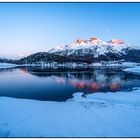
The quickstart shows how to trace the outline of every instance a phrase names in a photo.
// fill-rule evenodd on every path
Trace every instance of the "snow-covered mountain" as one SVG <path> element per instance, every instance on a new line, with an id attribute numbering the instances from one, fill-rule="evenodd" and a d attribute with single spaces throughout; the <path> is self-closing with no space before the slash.
<path id="1" fill-rule="evenodd" d="M 136 49 L 136 47 L 125 43 L 121 40 L 113 39 L 107 42 L 106 42 L 94 37 L 93 37 L 88 40 L 83 40 L 79 39 L 72 43 L 68 45 L 57 46 L 47 52 L 39 52 L 28 56 L 16 61 L 15 63 L 20 64 L 24 64 L 45 63 L 49 63 L 56 62 L 60 64 L 65 63 L 89 63 L 91 64 L 92 63 L 104 61 L 116 61 L 121 60 L 128 62 L 139 62 L 140 64 L 140 50 Z"/>
<path id="2" fill-rule="evenodd" d="M 130 50 L 135 48 L 125 43 L 121 40 L 112 39 L 111 41 L 106 42 L 97 38 L 93 37 L 88 40 L 85 40 L 79 39 L 72 43 L 68 45 L 57 46 L 49 51 L 49 53 L 53 53 L 65 56 L 75 55 L 75 56 L 79 55 L 78 56 L 92 55 L 96 58 L 100 56 L 101 55 L 108 55 L 106 54 L 111 53 L 121 55 L 126 53 L 126 50 Z"/>

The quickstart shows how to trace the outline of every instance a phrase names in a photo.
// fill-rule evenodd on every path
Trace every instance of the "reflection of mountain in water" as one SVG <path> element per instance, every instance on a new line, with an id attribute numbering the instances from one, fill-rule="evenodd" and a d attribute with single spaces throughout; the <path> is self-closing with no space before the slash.
<path id="1" fill-rule="evenodd" d="M 75 88 L 79 91 L 90 92 L 98 92 L 119 91 L 132 90 L 134 86 L 135 87 L 140 86 L 138 83 L 139 81 L 140 83 L 140 77 L 128 74 L 122 71 L 121 68 L 102 68 L 98 69 L 98 68 L 84 70 L 84 69 L 79 70 L 75 70 L 59 69 L 49 70 L 44 68 L 38 67 L 39 68 L 31 67 L 27 67 L 23 69 L 33 75 L 40 77 L 51 77 L 51 79 L 55 81 L 58 84 L 68 84 Z"/>
<path id="2" fill-rule="evenodd" d="M 19 98 L 30 99 L 50 101 L 65 101 L 71 98 L 72 98 L 73 93 L 78 92 L 82 92 L 86 94 L 89 93 L 106 92 L 113 91 L 114 93 L 117 91 L 124 91 L 133 90 L 134 87 L 140 87 L 140 77 L 133 75 L 128 74 L 122 71 L 121 68 L 100 68 L 97 67 L 93 69 L 85 69 L 87 70 L 82 69 L 78 70 L 59 69 L 48 70 L 48 68 L 26 67 L 19 67 L 21 68 L 16 68 L 0 69 L 0 96 L 13 97 Z"/>

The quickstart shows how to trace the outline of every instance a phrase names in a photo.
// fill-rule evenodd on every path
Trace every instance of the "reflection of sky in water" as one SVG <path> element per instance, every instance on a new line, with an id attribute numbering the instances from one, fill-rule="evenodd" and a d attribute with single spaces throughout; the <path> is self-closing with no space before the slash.
<path id="1" fill-rule="evenodd" d="M 89 93 L 104 92 L 113 91 L 114 93 L 117 91 L 122 91 L 131 90 L 135 87 L 139 87 L 140 85 L 140 77 L 133 75 L 128 74 L 117 69 L 97 69 L 90 71 L 72 71 L 66 72 L 68 71 L 60 72 L 57 71 L 53 72 L 38 72 L 38 70 L 35 70 L 30 68 L 26 68 L 22 67 L 24 68 L 10 69 L 0 69 L 0 96 L 7 96 L 20 98 L 35 99 L 42 100 L 63 101 L 68 100 L 66 99 L 71 98 L 73 93 L 76 92 L 80 91 L 85 93 Z"/>

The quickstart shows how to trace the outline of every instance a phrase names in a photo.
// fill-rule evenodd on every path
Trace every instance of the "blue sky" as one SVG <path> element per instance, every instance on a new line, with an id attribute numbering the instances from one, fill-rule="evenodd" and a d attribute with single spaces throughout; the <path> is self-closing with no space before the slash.
<path id="1" fill-rule="evenodd" d="M 140 46 L 140 3 L 0 3 L 0 55 L 20 55 L 20 56 L 41 51 L 46 51 L 51 48 L 61 44 L 66 44 L 70 43 L 79 38 L 83 39 L 87 39 L 90 37 L 95 36 L 106 41 L 113 39 L 121 39 L 130 44 Z"/>

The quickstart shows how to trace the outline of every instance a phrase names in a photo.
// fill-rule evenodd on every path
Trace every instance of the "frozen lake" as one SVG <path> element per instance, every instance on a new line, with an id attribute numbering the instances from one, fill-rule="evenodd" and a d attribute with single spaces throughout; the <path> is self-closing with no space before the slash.
<path id="1" fill-rule="evenodd" d="M 76 92 L 84 92 L 85 94 L 89 93 L 95 94 L 99 94 L 95 92 L 102 92 L 107 95 L 109 91 L 113 92 L 113 94 L 118 94 L 115 92 L 120 91 L 127 91 L 134 90 L 136 86 L 137 87 L 140 87 L 140 76 L 137 76 L 123 72 L 121 67 L 112 67 L 108 68 L 102 67 L 95 67 L 94 69 L 68 70 L 64 69 L 54 70 L 56 69 L 51 70 L 46 68 L 36 67 L 19 67 L 17 68 L 9 68 L 5 69 L 1 68 L 0 71 L 0 96 L 13 97 L 17 98 L 30 99 L 40 100 L 47 101 L 65 101 L 71 98 L 72 98 L 72 94 Z"/>

